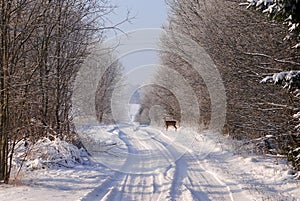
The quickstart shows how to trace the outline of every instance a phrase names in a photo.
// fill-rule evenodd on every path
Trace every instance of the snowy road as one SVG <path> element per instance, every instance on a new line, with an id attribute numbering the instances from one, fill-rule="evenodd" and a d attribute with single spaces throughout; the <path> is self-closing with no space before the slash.
<path id="1" fill-rule="evenodd" d="M 116 128 L 111 131 L 116 133 L 126 146 L 125 152 L 116 157 L 119 161 L 110 160 L 109 158 L 100 158 L 104 156 L 99 156 L 98 161 L 104 162 L 106 166 L 110 166 L 115 169 L 115 173 L 91 192 L 86 195 L 82 200 L 88 201 L 95 200 L 158 200 L 199 200 L 203 201 L 210 200 L 226 200 L 230 201 L 237 200 L 253 200 L 248 192 L 239 187 L 238 183 L 232 181 L 227 182 L 220 178 L 210 170 L 202 166 L 203 161 L 208 153 L 219 150 L 214 143 L 204 139 L 204 136 L 194 136 L 193 133 L 169 131 L 165 133 L 149 128 L 142 128 L 135 130 L 129 127 L 120 130 Z M 114 153 L 120 153 L 120 149 Z M 118 166 L 121 162 L 123 164 Z"/>
<path id="2" fill-rule="evenodd" d="M 80 165 L 73 168 L 50 168 L 24 171 L 15 186 L 0 185 L 0 201 L 7 201 L 36 201 L 40 200 L 47 201 L 80 201 L 98 201 L 102 200 L 117 201 L 146 201 L 150 200 L 157 201 L 181 201 L 196 200 L 205 201 L 209 200 L 242 201 L 252 200 L 259 201 L 300 201 L 300 186 L 286 162 L 267 156 L 237 153 L 237 142 L 213 132 L 207 131 L 199 134 L 191 129 L 182 127 L 176 132 L 171 129 L 166 132 L 162 128 L 144 127 L 138 127 L 131 125 L 124 125 L 120 127 L 95 124 L 83 126 L 82 131 L 87 137 L 86 146 L 92 154 L 94 162 L 88 165 Z"/>

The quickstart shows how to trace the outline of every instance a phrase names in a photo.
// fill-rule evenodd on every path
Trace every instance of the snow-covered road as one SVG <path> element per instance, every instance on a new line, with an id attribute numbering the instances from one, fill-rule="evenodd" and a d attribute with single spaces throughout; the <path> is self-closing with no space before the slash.
<path id="1" fill-rule="evenodd" d="M 98 201 L 102 200 L 117 201 L 145 201 L 149 200 L 172 201 L 190 200 L 201 201 L 211 200 L 242 201 L 252 200 L 293 201 L 298 201 L 300 196 L 300 189 L 299 184 L 295 179 L 285 161 L 271 157 L 237 153 L 233 147 L 235 142 L 213 131 L 195 132 L 191 129 L 182 127 L 176 132 L 171 129 L 165 132 L 162 128 L 146 127 L 133 125 L 109 126 L 96 124 L 82 126 L 78 131 L 82 133 L 83 140 L 92 155 L 94 162 L 89 165 L 81 165 L 74 168 L 62 168 L 42 169 L 31 171 L 24 171 L 18 179 L 16 186 L 0 186 L 0 201 L 19 201 L 23 200 L 32 201 L 42 200 L 47 201 L 57 200 L 70 201 L 78 200 L 87 201 Z"/>
<path id="2" fill-rule="evenodd" d="M 208 200 L 226 200 L 230 201 L 237 200 L 252 200 L 249 192 L 242 189 L 237 183 L 224 181 L 211 171 L 202 166 L 203 161 L 208 154 L 214 151 L 218 151 L 218 147 L 214 143 L 209 141 L 203 136 L 195 136 L 195 133 L 169 131 L 164 133 L 158 130 L 147 128 L 141 128 L 134 130 L 128 126 L 128 128 L 114 129 L 110 132 L 117 132 L 119 137 L 127 147 L 127 153 L 123 153 L 119 156 L 122 160 L 126 157 L 122 164 L 113 160 L 108 161 L 110 158 L 98 158 L 97 160 L 105 163 L 105 165 L 113 167 L 115 173 L 82 199 L 87 201 L 96 200 L 186 200 L 199 200 L 203 201 Z M 195 141 L 196 137 L 201 140 Z M 191 146 L 185 148 L 186 144 Z"/>

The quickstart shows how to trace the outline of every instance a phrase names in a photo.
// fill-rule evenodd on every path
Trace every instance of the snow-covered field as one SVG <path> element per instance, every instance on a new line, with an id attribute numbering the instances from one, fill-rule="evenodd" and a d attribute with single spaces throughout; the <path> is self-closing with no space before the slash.
<path id="1" fill-rule="evenodd" d="M 269 156 L 261 156 L 238 154 L 233 147 L 234 142 L 225 137 L 213 132 L 198 133 L 188 128 L 181 128 L 176 132 L 171 129 L 165 131 L 161 128 L 146 127 L 128 124 L 120 126 L 109 126 L 97 125 L 85 126 L 81 128 L 83 140 L 92 156 L 93 163 L 83 165 L 77 165 L 73 168 L 59 167 L 22 171 L 14 185 L 0 185 L 0 201 L 23 200 L 41 200 L 45 201 L 52 200 L 133 200 L 205 200 L 239 200 L 300 200 L 300 189 L 299 181 L 295 180 L 297 173 L 291 171 L 285 161 Z"/>

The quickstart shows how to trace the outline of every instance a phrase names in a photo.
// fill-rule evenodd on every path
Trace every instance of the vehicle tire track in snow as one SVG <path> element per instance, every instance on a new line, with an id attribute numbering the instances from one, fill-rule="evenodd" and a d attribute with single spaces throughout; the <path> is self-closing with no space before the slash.
<path id="1" fill-rule="evenodd" d="M 173 178 L 173 180 L 170 192 L 170 196 L 172 199 L 170 200 L 176 200 L 176 198 L 179 198 L 181 194 L 180 188 L 183 186 L 183 180 L 187 175 L 187 166 L 186 162 L 182 157 L 175 162 L 175 170 Z"/>
<path id="2" fill-rule="evenodd" d="M 120 181 L 124 179 L 126 175 L 122 174 L 124 173 L 117 172 L 114 174 L 105 181 L 99 186 L 89 193 L 87 195 L 80 200 L 85 201 L 98 201 L 103 199 L 101 198 L 105 198 L 114 188 Z"/>
<path id="3" fill-rule="evenodd" d="M 219 200 L 234 201 L 232 190 L 229 185 L 223 182 L 216 174 L 211 171 L 205 169 L 201 164 L 201 159 L 198 159 L 197 155 L 187 148 L 186 147 L 186 152 L 180 157 L 175 161 L 175 166 L 171 166 L 166 169 L 166 172 L 173 168 L 175 169 L 172 180 L 172 185 L 170 191 L 169 197 L 173 200 L 179 200 L 182 198 L 183 190 L 186 189 L 189 191 L 191 196 L 189 200 Z M 179 156 L 175 147 L 166 142 L 161 139 L 156 139 L 154 140 L 164 146 L 166 150 L 158 149 L 162 152 L 168 151 L 175 158 Z M 154 135 L 152 132 L 146 132 L 150 135 Z M 162 133 L 162 137 L 169 138 Z M 187 197 L 183 197 L 183 199 L 187 200 Z M 194 163 L 194 167 L 192 166 L 191 162 Z M 243 197 L 244 200 L 249 200 L 244 197 Z M 240 197 L 236 199 L 240 201 Z M 195 185 L 196 182 L 199 185 Z M 242 190 L 240 187 L 238 190 Z M 235 191 L 237 190 L 235 187 Z"/>
<path id="4" fill-rule="evenodd" d="M 182 189 L 184 183 L 183 181 L 185 177 L 186 179 L 187 173 L 187 166 L 186 162 L 183 157 L 179 157 L 177 160 L 178 155 L 180 155 L 174 147 L 169 143 L 157 138 L 152 138 L 153 140 L 154 146 L 156 146 L 159 151 L 164 155 L 170 156 L 168 157 L 174 160 L 173 161 L 169 159 L 168 160 L 170 163 L 170 165 L 166 167 L 164 172 L 165 178 L 167 174 L 168 176 L 168 172 L 170 169 L 174 169 L 174 172 L 171 179 L 171 186 L 170 186 L 168 198 L 173 201 L 180 197 L 182 192 L 181 187 Z M 152 133 L 148 131 L 145 132 L 150 136 L 154 136 L 154 133 Z"/>
<path id="5" fill-rule="evenodd" d="M 189 153 L 188 152 L 187 156 L 189 163 L 188 174 L 189 188 L 192 192 L 194 199 L 199 200 L 208 200 L 233 201 L 231 189 L 225 184 L 217 177 L 215 177 L 215 175 L 209 173 L 209 171 L 204 169 L 201 165 L 199 161 L 194 156 Z"/>
<path id="6" fill-rule="evenodd" d="M 116 193 L 116 186 L 119 186 L 120 182 L 125 180 L 125 184 L 128 176 L 128 175 L 122 172 L 115 171 L 115 174 L 114 174 L 103 183 L 85 196 L 82 200 L 83 201 L 92 201 L 107 200 L 119 200 L 115 197 L 114 199 L 110 199 L 110 196 Z M 119 130 L 118 133 L 119 133 L 119 137 L 126 145 L 129 153 L 133 153 L 137 151 L 136 150 L 129 142 L 126 138 L 126 134 Z M 130 166 L 130 161 L 126 160 L 123 166 L 127 168 Z M 110 132 L 114 132 L 117 128 L 113 128 Z M 117 194 L 120 195 L 120 193 Z"/>
<path id="7" fill-rule="evenodd" d="M 159 200 L 161 196 L 164 186 L 161 180 L 161 174 L 130 174 L 116 171 L 114 174 L 103 183 L 85 196 L 81 201 L 88 201 L 110 200 L 114 201 L 118 200 L 146 200 L 150 198 L 153 200 Z M 126 145 L 129 154 L 138 154 L 139 151 L 130 140 L 129 136 L 125 133 L 119 130 L 119 137 Z M 124 163 L 123 167 L 127 170 L 135 164 L 136 164 L 136 161 L 132 161 L 133 159 L 132 157 L 128 157 Z M 146 188 L 152 188 L 153 189 L 148 189 L 146 193 L 144 192 Z M 134 196 L 134 199 L 131 197 L 129 196 Z M 112 132 L 117 129 L 113 129 Z"/>
<path id="8" fill-rule="evenodd" d="M 223 200 L 230 201 L 239 200 L 243 199 L 243 201 L 249 200 L 246 196 L 242 195 L 239 191 L 244 191 L 237 184 L 232 186 L 235 186 L 234 191 L 239 195 L 235 195 L 236 199 L 234 199 L 233 192 L 229 185 L 223 182 L 216 174 L 211 171 L 205 169 L 201 164 L 201 160 L 197 156 L 195 152 L 194 154 L 191 150 L 187 149 L 185 153 L 175 162 L 175 167 L 169 167 L 167 170 L 171 168 L 175 168 L 175 174 L 174 172 L 173 180 L 170 192 L 170 196 L 171 200 L 180 200 L 184 187 L 190 192 L 191 196 L 189 200 L 199 200 L 203 201 L 208 200 Z M 160 143 L 165 146 L 168 151 L 178 157 L 178 153 L 174 150 L 174 146 L 172 146 L 161 139 L 155 139 L 156 142 Z M 146 132 L 150 135 L 154 135 L 152 132 Z M 187 200 L 187 197 L 183 197 L 183 199 Z M 161 137 L 167 138 L 167 136 L 163 136 Z"/>
<path id="9" fill-rule="evenodd" d="M 125 183 L 126 185 L 128 179 L 128 175 L 126 175 L 122 181 L 121 183 L 120 181 L 120 186 L 115 186 L 110 189 L 103 197 L 101 200 L 109 200 L 120 201 L 124 200 L 123 198 L 123 194 L 125 186 Z"/>
<path id="10" fill-rule="evenodd" d="M 194 152 L 180 145 L 175 143 L 167 136 L 160 132 L 159 134 L 148 130 L 146 127 L 138 131 L 145 138 L 135 138 L 135 135 L 130 135 L 130 129 L 123 131 L 119 131 L 119 137 L 126 145 L 128 153 L 127 157 L 123 165 L 124 172 L 117 172 L 98 187 L 84 197 L 82 200 L 90 201 L 95 200 L 162 200 L 186 200 L 202 200 L 200 201 L 217 200 L 231 201 L 238 200 L 249 200 L 243 194 L 243 190 L 233 183 L 228 184 L 221 179 L 213 172 L 204 168 L 201 164 L 201 158 L 199 158 L 196 151 Z M 125 172 L 128 170 L 146 170 L 148 165 L 153 168 L 153 172 L 148 171 L 144 173 Z M 144 153 L 148 153 L 142 158 Z M 158 164 L 163 161 L 162 165 Z"/>

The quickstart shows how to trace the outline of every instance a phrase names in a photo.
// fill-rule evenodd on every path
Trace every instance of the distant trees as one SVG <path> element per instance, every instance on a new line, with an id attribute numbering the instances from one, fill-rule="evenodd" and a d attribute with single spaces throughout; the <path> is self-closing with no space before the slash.
<path id="1" fill-rule="evenodd" d="M 102 55 L 107 57 L 106 62 L 102 62 L 103 67 L 101 67 L 105 70 L 102 75 L 98 84 L 96 93 L 95 102 L 95 108 L 96 112 L 97 120 L 102 123 L 113 123 L 114 119 L 112 115 L 111 106 L 111 101 L 113 94 L 113 93 L 119 86 L 116 84 L 120 81 L 121 75 L 122 67 L 121 63 L 117 60 L 113 60 L 113 59 L 110 54 L 105 54 L 107 55 Z M 101 60 L 104 61 L 104 59 Z"/>
<path id="2" fill-rule="evenodd" d="M 142 90 L 141 94 L 143 98 L 141 104 L 140 109 L 137 115 L 136 116 L 135 121 L 137 121 L 141 123 L 142 124 L 154 124 L 158 125 L 163 121 L 163 117 L 168 116 L 177 120 L 178 121 L 180 121 L 181 117 L 180 109 L 181 110 L 178 100 L 177 100 L 175 95 L 168 89 L 159 85 L 148 85 L 150 86 L 143 87 Z M 155 114 L 151 115 L 151 111 L 154 109 Z M 154 108 L 160 106 L 156 109 Z M 172 83 L 171 81 L 168 83 Z"/>
<path id="3" fill-rule="evenodd" d="M 0 181 L 8 183 L 14 146 L 22 138 L 30 138 L 34 141 L 41 136 L 50 136 L 67 139 L 72 130 L 71 101 L 73 82 L 80 66 L 89 53 L 89 45 L 102 41 L 104 30 L 116 28 L 106 25 L 106 15 L 112 11 L 114 7 L 110 5 L 108 1 L 86 0 L 70 0 L 60 1 L 42 0 L 38 1 L 30 0 L 0 0 L 0 6 L 1 10 L 0 19 L 0 109 Z"/>

